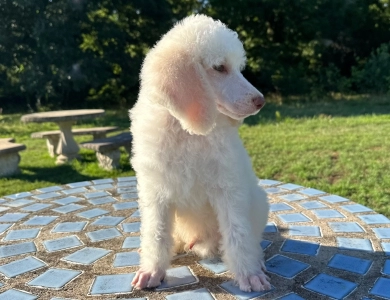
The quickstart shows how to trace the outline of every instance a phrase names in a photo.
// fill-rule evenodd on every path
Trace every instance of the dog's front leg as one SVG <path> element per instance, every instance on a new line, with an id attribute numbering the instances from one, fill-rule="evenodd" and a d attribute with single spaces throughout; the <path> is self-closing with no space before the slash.
<path id="1" fill-rule="evenodd" d="M 169 267 L 172 256 L 172 247 L 173 243 L 172 238 L 172 226 L 174 214 L 172 206 L 160 204 L 156 202 L 146 204 L 141 206 L 141 250 L 141 261 L 140 268 L 137 272 L 131 284 L 137 289 L 150 288 L 159 286 L 164 278 L 166 269 Z"/>
<path id="2" fill-rule="evenodd" d="M 219 198 L 215 204 L 220 231 L 222 235 L 222 245 L 223 259 L 227 264 L 229 268 L 235 275 L 235 280 L 241 290 L 246 292 L 267 290 L 271 289 L 268 276 L 264 272 L 263 253 L 260 244 L 260 237 L 255 236 L 256 231 L 252 227 L 250 219 L 251 208 L 250 201 L 245 202 L 242 197 L 238 197 L 230 196 L 236 193 L 228 193 L 222 193 L 223 197 Z"/>

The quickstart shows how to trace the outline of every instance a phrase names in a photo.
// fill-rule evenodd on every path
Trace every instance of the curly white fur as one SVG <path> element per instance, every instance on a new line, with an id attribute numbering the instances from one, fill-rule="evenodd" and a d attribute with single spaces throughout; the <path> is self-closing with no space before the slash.
<path id="1" fill-rule="evenodd" d="M 137 174 L 142 223 L 141 228 L 141 267 L 133 281 L 135 288 L 155 287 L 159 285 L 170 263 L 173 253 L 191 249 L 201 256 L 213 256 L 221 253 L 225 262 L 233 273 L 240 288 L 245 291 L 270 289 L 269 278 L 264 274 L 263 254 L 260 245 L 262 233 L 267 221 L 269 208 L 265 192 L 258 185 L 258 181 L 252 169 L 251 162 L 240 140 L 237 129 L 245 117 L 257 113 L 264 103 L 264 97 L 242 75 L 240 71 L 245 65 L 245 51 L 236 34 L 220 22 L 203 15 L 193 15 L 175 25 L 156 45 L 145 58 L 141 73 L 141 88 L 138 101 L 130 113 L 133 142 L 133 156 L 131 162 Z"/>

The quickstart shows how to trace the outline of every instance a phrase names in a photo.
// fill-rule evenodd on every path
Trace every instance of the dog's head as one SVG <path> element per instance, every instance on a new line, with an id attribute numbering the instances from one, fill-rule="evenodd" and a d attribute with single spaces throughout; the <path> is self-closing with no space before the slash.
<path id="1" fill-rule="evenodd" d="M 241 73 L 246 61 L 244 48 L 236 33 L 228 28 L 222 23 L 204 15 L 195 15 L 186 18 L 174 26 L 156 45 L 149 53 L 144 62 L 141 74 L 141 89 L 147 89 L 152 101 L 160 104 L 167 108 L 173 116 L 179 120 L 183 128 L 190 133 L 204 135 L 211 131 L 215 124 L 217 114 L 221 113 L 237 120 L 241 120 L 250 115 L 256 114 L 264 105 L 264 96 L 246 80 Z"/>

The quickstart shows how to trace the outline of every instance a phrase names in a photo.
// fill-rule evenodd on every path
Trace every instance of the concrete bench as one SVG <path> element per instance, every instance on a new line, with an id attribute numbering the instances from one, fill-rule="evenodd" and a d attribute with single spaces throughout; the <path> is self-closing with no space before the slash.
<path id="1" fill-rule="evenodd" d="M 96 153 L 97 158 L 99 162 L 99 166 L 104 169 L 109 170 L 115 169 L 119 167 L 120 153 L 119 148 L 123 146 L 130 155 L 131 149 L 131 145 L 132 137 L 130 133 L 126 132 L 127 133 L 122 133 L 115 136 L 110 137 L 82 143 L 79 145 L 83 148 L 94 150 Z"/>
<path id="2" fill-rule="evenodd" d="M 20 144 L 10 142 L 15 140 L 11 138 L 9 139 L 1 139 L 0 142 L 0 177 L 10 176 L 19 172 L 19 168 L 20 156 L 18 152 L 26 149 L 26 145 Z"/>
<path id="3" fill-rule="evenodd" d="M 55 131 L 50 131 L 36 132 L 31 134 L 31 138 L 46 138 L 47 148 L 48 146 L 48 151 L 51 157 L 54 157 L 55 155 L 60 136 L 60 130 L 53 130 Z M 113 132 L 118 130 L 118 127 L 97 127 L 93 128 L 84 128 L 72 129 L 73 135 L 92 135 L 94 140 L 96 139 L 105 138 L 107 133 Z"/>

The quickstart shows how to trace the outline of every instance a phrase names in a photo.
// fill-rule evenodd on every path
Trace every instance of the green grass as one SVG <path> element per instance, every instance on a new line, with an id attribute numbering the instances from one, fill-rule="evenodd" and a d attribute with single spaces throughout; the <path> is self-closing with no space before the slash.
<path id="1" fill-rule="evenodd" d="M 346 197 L 356 202 L 369 206 L 378 212 L 390 217 L 390 97 L 361 97 L 356 98 L 331 100 L 318 102 L 307 102 L 290 99 L 284 103 L 275 100 L 267 104 L 259 115 L 248 118 L 240 130 L 240 134 L 253 161 L 254 169 L 258 177 L 281 180 L 314 188 Z M 36 140 L 29 137 L 32 132 L 53 129 L 57 129 L 55 124 L 23 124 L 19 122 L 20 114 L 0 116 L 0 137 L 14 137 L 29 148 L 21 153 L 22 157 L 20 165 L 22 174 L 6 179 L 0 179 L 0 196 L 47 186 L 100 178 L 134 175 L 124 152 L 121 159 L 122 169 L 111 172 L 99 169 L 93 151 L 81 150 L 82 159 L 65 166 L 55 166 L 53 158 L 49 157 L 44 140 Z M 97 120 L 92 124 L 77 124 L 78 127 L 115 125 L 127 130 L 128 124 L 127 112 L 117 112 L 109 111 L 105 117 Z M 80 142 L 87 137 L 75 137 Z"/>

